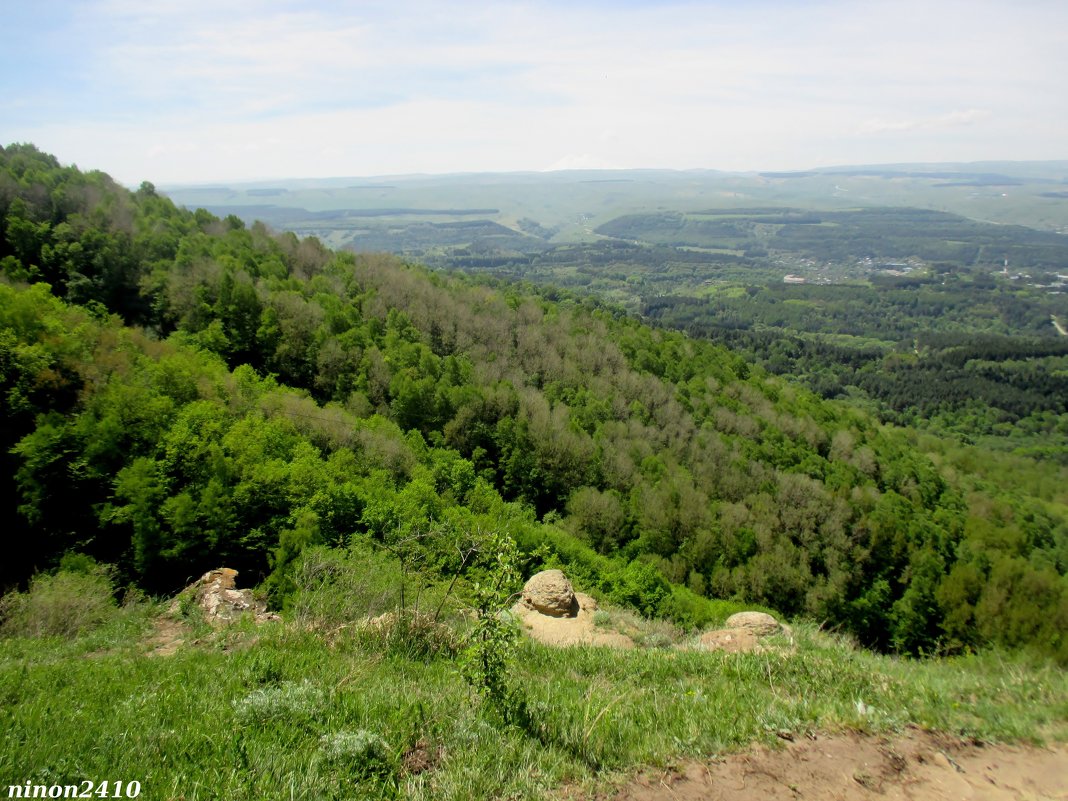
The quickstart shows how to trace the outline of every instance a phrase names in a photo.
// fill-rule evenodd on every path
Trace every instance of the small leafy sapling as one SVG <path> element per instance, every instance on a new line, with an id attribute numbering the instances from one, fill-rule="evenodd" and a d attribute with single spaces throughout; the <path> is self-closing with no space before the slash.
<path id="1" fill-rule="evenodd" d="M 519 632 L 507 610 L 520 584 L 519 551 L 514 541 L 505 535 L 494 533 L 486 537 L 480 544 L 474 562 L 482 569 L 480 577 L 471 585 L 471 599 L 474 623 L 461 656 L 461 671 L 465 679 L 506 723 L 523 724 L 526 714 L 526 703 L 521 690 L 514 686 L 510 673 L 514 662 Z"/>

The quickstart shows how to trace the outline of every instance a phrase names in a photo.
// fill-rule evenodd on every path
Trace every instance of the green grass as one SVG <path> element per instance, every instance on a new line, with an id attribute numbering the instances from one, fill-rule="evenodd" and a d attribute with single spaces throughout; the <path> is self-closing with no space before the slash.
<path id="1" fill-rule="evenodd" d="M 629 637 L 638 648 L 666 648 L 683 645 L 687 640 L 694 639 L 685 631 L 668 620 L 648 619 L 631 610 L 612 607 L 603 607 L 594 612 L 594 623 L 597 628 L 622 634 Z"/>
<path id="2" fill-rule="evenodd" d="M 0 786 L 21 783 L 67 784 L 86 779 L 140 781 L 147 799 L 530 798 L 544 797 L 565 783 L 603 782 L 644 765 L 663 765 L 684 757 L 704 757 L 742 748 L 755 741 L 776 742 L 776 731 L 894 730 L 917 725 L 992 741 L 1068 739 L 1068 673 L 1040 663 L 992 654 L 920 663 L 872 655 L 803 626 L 797 629 L 795 652 L 732 655 L 653 648 L 626 652 L 584 647 L 559 650 L 524 642 L 515 665 L 514 678 L 525 689 L 532 722 L 527 731 L 503 725 L 482 709 L 450 658 L 414 659 L 389 654 L 365 636 L 322 636 L 288 624 L 244 625 L 203 636 L 168 657 L 148 657 L 151 623 L 145 612 L 129 613 L 78 639 L 12 637 L 0 642 Z"/>

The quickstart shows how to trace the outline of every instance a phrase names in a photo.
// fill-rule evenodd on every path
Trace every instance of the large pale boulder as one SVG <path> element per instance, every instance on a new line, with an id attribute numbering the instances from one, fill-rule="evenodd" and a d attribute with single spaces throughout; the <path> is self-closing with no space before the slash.
<path id="1" fill-rule="evenodd" d="M 531 577 L 524 586 L 520 600 L 523 605 L 544 615 L 555 617 L 576 617 L 579 611 L 579 603 L 571 583 L 561 571 L 553 569 L 540 572 Z"/>
<path id="2" fill-rule="evenodd" d="M 634 642 L 623 633 L 604 630 L 595 625 L 594 617 L 598 607 L 595 598 L 580 592 L 574 592 L 572 586 L 560 570 L 552 570 L 536 574 L 527 584 L 520 598 L 508 613 L 518 620 L 530 637 L 545 644 L 562 647 L 577 645 L 605 646 L 620 648 L 634 648 Z"/>
<path id="3" fill-rule="evenodd" d="M 744 629 L 759 637 L 774 635 L 780 632 L 782 627 L 774 617 L 765 613 L 753 611 L 747 611 L 731 615 L 726 621 L 725 628 L 730 629 Z"/>
<path id="4" fill-rule="evenodd" d="M 761 643 L 764 638 L 782 633 L 791 636 L 790 629 L 779 624 L 774 617 L 765 613 L 752 611 L 733 614 L 725 621 L 725 628 L 706 632 L 699 639 L 697 647 L 703 650 L 720 650 L 732 653 L 759 652 L 764 650 L 767 646 Z"/>

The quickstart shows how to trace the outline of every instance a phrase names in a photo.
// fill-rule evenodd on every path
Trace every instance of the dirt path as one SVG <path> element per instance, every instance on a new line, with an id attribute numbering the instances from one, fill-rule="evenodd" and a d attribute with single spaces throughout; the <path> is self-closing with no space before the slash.
<path id="1" fill-rule="evenodd" d="M 146 644 L 150 648 L 148 656 L 172 656 L 185 642 L 188 635 L 188 626 L 169 617 L 161 616 L 154 621 L 154 635 L 148 639 Z"/>
<path id="2" fill-rule="evenodd" d="M 1068 336 L 1068 330 L 1066 330 L 1055 316 L 1051 314 L 1051 321 L 1054 326 L 1058 332 L 1062 336 Z"/>
<path id="3" fill-rule="evenodd" d="M 761 801 L 812 799 L 820 801 L 878 799 L 882 801 L 1019 801 L 1068 801 L 1068 745 L 1044 749 L 1007 746 L 980 746 L 914 729 L 900 736 L 880 737 L 855 734 L 802 738 L 774 751 L 763 747 L 708 763 L 688 763 L 677 770 L 646 774 L 617 791 L 588 797 L 590 801 Z"/>

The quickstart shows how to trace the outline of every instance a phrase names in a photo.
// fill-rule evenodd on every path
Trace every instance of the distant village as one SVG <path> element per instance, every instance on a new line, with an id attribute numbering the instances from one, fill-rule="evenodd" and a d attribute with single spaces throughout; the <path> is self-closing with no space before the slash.
<path id="1" fill-rule="evenodd" d="M 1059 273 L 1051 274 L 1045 273 L 1035 276 L 1030 273 L 1018 271 L 1011 271 L 1009 263 L 1006 259 L 1000 270 L 995 270 L 995 275 L 1005 280 L 1023 283 L 1035 289 L 1042 289 L 1051 294 L 1061 294 L 1068 290 L 1068 275 Z M 859 259 L 855 265 L 865 274 L 889 277 L 904 277 L 930 269 L 930 265 L 922 259 L 911 257 L 901 261 L 882 261 L 870 258 Z M 792 266 L 802 268 L 806 274 L 791 272 L 783 275 L 782 282 L 789 285 L 816 284 L 825 284 L 836 283 L 831 274 L 837 265 L 829 264 L 820 265 L 810 259 L 803 259 Z"/>

